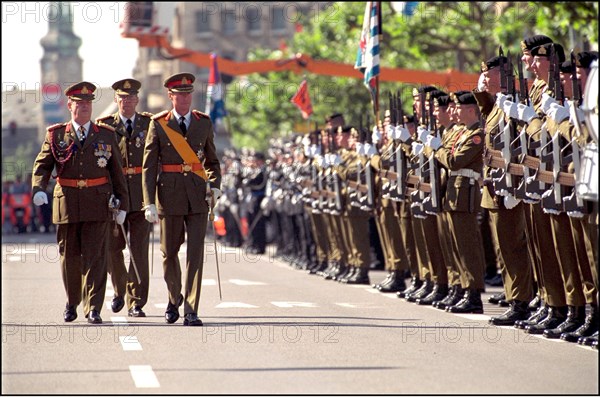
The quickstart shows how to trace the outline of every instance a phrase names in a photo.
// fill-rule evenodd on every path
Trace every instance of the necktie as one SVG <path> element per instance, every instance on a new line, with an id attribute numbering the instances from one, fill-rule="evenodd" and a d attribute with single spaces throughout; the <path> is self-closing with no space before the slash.
<path id="1" fill-rule="evenodd" d="M 179 124 L 184 136 L 185 136 L 187 132 L 187 128 L 185 123 L 185 119 L 182 115 L 179 120 Z"/>
<path id="2" fill-rule="evenodd" d="M 86 137 L 85 134 L 85 128 L 82 126 L 80 126 L 79 131 L 79 139 L 82 146 L 84 145 Z"/>
<path id="3" fill-rule="evenodd" d="M 126 122 L 126 129 L 130 137 L 133 131 L 132 123 L 131 119 L 128 119 Z"/>

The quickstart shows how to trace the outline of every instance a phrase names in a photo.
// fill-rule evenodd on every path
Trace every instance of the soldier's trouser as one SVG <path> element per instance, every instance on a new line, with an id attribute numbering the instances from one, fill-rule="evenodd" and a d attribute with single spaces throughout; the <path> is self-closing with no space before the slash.
<path id="1" fill-rule="evenodd" d="M 577 257 L 577 261 L 582 279 L 582 285 L 585 298 L 587 303 L 594 304 L 598 304 L 597 299 L 598 287 L 596 282 L 598 276 L 594 274 L 595 262 L 589 262 L 585 240 L 585 233 L 584 229 L 589 226 L 587 218 L 579 219 L 569 217 L 570 222 L 573 235 L 573 241 Z"/>
<path id="2" fill-rule="evenodd" d="M 388 247 L 387 248 L 386 257 L 389 257 L 389 266 L 387 270 L 392 271 L 396 271 L 408 269 L 408 258 L 402 242 L 400 226 L 398 219 L 395 212 L 394 204 L 393 202 L 389 205 L 384 207 L 380 216 L 382 228 L 386 238 Z M 386 258 L 386 268 L 388 261 Z"/>
<path id="3" fill-rule="evenodd" d="M 196 213 L 183 216 L 160 216 L 161 231 L 160 236 L 163 259 L 164 278 L 166 282 L 170 303 L 177 304 L 182 289 L 181 270 L 178 254 L 180 247 L 185 240 L 185 231 L 187 231 L 187 246 L 185 271 L 186 275 L 184 297 L 184 314 L 198 313 L 198 309 L 201 290 L 202 273 L 203 269 L 204 245 L 208 217 L 208 213 Z"/>
<path id="4" fill-rule="evenodd" d="M 549 305 L 555 307 L 561 307 L 567 305 L 563 280 L 561 276 L 561 268 L 559 262 L 553 237 L 550 215 L 544 213 L 540 203 L 529 206 L 532 213 L 532 226 L 536 247 L 535 247 L 540 259 L 540 273 L 546 295 L 544 298 Z"/>
<path id="5" fill-rule="evenodd" d="M 86 317 L 91 310 L 95 310 L 100 313 L 104 303 L 107 275 L 107 241 L 110 222 L 78 222 L 80 223 L 61 224 L 57 225 L 57 239 L 61 261 L 61 272 L 67 296 L 67 304 L 76 306 L 83 301 L 83 311 Z"/>
<path id="6" fill-rule="evenodd" d="M 149 285 L 149 259 L 148 255 L 149 243 L 149 238 L 152 225 L 146 221 L 143 211 L 129 212 L 123 225 L 129 236 L 128 236 L 132 251 L 130 255 L 134 258 L 129 260 L 128 266 L 125 266 L 123 249 L 127 246 L 120 227 L 112 222 L 110 232 L 108 270 L 111 275 L 112 282 L 117 296 L 124 297 L 126 290 L 127 300 L 127 307 L 132 308 L 135 304 L 144 307 L 147 302 Z M 141 281 L 139 284 L 134 267 L 133 260 L 137 267 Z M 116 226 L 117 237 L 114 232 Z"/>
<path id="7" fill-rule="evenodd" d="M 409 210 L 410 202 L 408 201 L 398 203 L 399 222 L 402 241 L 402 244 L 405 249 L 408 261 L 408 265 L 412 276 L 417 278 L 419 275 L 418 259 L 417 257 L 416 246 L 414 238 L 412 223 L 412 216 Z"/>
<path id="8" fill-rule="evenodd" d="M 583 218 L 582 221 L 582 227 L 584 234 L 584 239 L 587 253 L 588 257 L 588 261 L 591 265 L 592 276 L 597 289 L 600 288 L 599 284 L 598 273 L 598 258 L 597 254 L 598 246 L 598 225 L 593 222 L 592 216 L 596 215 L 590 215 Z"/>
<path id="9" fill-rule="evenodd" d="M 448 212 L 442 211 L 436 216 L 437 226 L 439 231 L 438 235 L 444 261 L 447 273 L 448 284 L 452 286 L 456 285 L 460 285 L 460 274 L 458 268 L 458 263 L 459 259 L 457 256 L 457 250 L 454 246 L 454 242 L 449 227 Z"/>
<path id="10" fill-rule="evenodd" d="M 418 263 L 418 271 L 419 277 L 423 280 L 431 278 L 430 269 L 430 259 L 429 254 L 427 250 L 427 246 L 425 242 L 425 237 L 423 227 L 423 220 L 418 218 L 413 217 L 412 222 L 413 234 L 417 253 Z"/>
<path id="11" fill-rule="evenodd" d="M 331 217 L 333 228 L 333 236 L 335 240 L 340 253 L 339 260 L 340 261 L 347 264 L 348 263 L 349 253 L 348 243 L 347 232 L 343 223 L 342 216 L 340 215 L 330 215 Z"/>
<path id="12" fill-rule="evenodd" d="M 501 266 L 501 272 L 507 301 L 517 300 L 522 301 L 527 301 L 531 300 L 533 296 L 532 279 L 532 271 L 533 267 L 528 254 L 524 208 L 524 204 L 520 204 L 512 209 L 488 209 L 491 223 L 491 230 L 493 237 L 498 243 L 501 260 L 499 261 Z"/>
<path id="13" fill-rule="evenodd" d="M 535 231 L 533 224 L 533 208 L 534 204 L 523 203 L 524 212 L 526 227 L 526 235 L 528 250 L 527 252 L 529 256 L 532 267 L 532 275 L 537 285 L 538 293 L 540 297 L 546 300 L 547 294 L 544 284 L 541 268 L 541 255 L 538 250 Z"/>
<path id="14" fill-rule="evenodd" d="M 346 226 L 346 233 L 349 252 L 347 264 L 356 267 L 369 270 L 370 262 L 370 240 L 365 234 L 368 229 L 368 216 L 361 216 L 351 217 L 343 216 Z"/>
<path id="15" fill-rule="evenodd" d="M 422 224 L 425 242 L 430 259 L 429 266 L 431 280 L 437 284 L 448 284 L 448 279 L 447 268 L 444 259 L 437 226 L 437 216 L 431 215 L 422 220 Z"/>
<path id="16" fill-rule="evenodd" d="M 581 259 L 586 261 L 580 265 L 578 262 L 578 257 L 573 238 L 573 234 L 569 217 L 564 213 L 557 215 L 550 215 L 554 246 L 558 256 L 567 304 L 571 306 L 584 306 L 586 302 L 586 297 L 584 294 L 584 280 L 590 282 L 588 288 L 595 296 L 595 290 L 591 277 L 591 272 L 585 254 Z"/>
<path id="17" fill-rule="evenodd" d="M 327 255 L 329 261 L 341 261 L 343 254 L 343 248 L 339 246 L 339 242 L 340 236 L 336 235 L 339 233 L 339 228 L 336 227 L 335 223 L 335 216 L 328 214 L 322 214 L 323 218 L 326 228 L 327 242 L 328 246 Z"/>
<path id="18" fill-rule="evenodd" d="M 309 216 L 311 223 L 316 250 L 318 264 L 328 260 L 327 251 L 328 253 L 328 240 L 326 232 L 326 226 L 324 222 L 322 214 L 309 213 Z"/>
<path id="19" fill-rule="evenodd" d="M 484 273 L 485 267 L 482 241 L 476 213 L 450 211 L 449 222 L 450 229 L 454 238 L 460 260 L 458 264 L 460 273 L 461 286 L 466 289 L 475 289 L 483 291 L 485 287 L 484 282 Z"/>

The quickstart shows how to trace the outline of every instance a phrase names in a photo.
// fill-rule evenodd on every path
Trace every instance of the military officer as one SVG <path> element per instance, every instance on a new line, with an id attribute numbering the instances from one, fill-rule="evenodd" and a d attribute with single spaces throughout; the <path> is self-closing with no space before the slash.
<path id="1" fill-rule="evenodd" d="M 477 222 L 477 212 L 480 207 L 480 195 L 478 181 L 482 172 L 483 162 L 483 131 L 479 121 L 480 115 L 476 100 L 472 93 L 468 93 L 459 96 L 453 95 L 459 122 L 465 125 L 450 145 L 441 146 L 441 138 L 432 135 L 427 138 L 426 144 L 435 151 L 435 158 L 449 170 L 444 209 L 449 212 L 449 226 L 453 236 L 459 259 L 458 264 L 460 272 L 461 286 L 466 290 L 462 300 L 452 306 L 447 307 L 446 311 L 457 313 L 483 313 L 483 307 L 480 294 L 484 289 L 484 262 L 483 245 Z"/>
<path id="2" fill-rule="evenodd" d="M 109 253 L 108 270 L 111 275 L 112 282 L 115 292 L 111 306 L 113 312 L 119 312 L 125 304 L 124 298 L 127 294 L 128 315 L 135 317 L 145 317 L 144 306 L 148 300 L 149 277 L 148 253 L 149 243 L 149 236 L 152 225 L 146 221 L 142 209 L 143 205 L 142 184 L 142 163 L 145 141 L 152 115 L 146 112 L 142 113 L 137 112 L 136 108 L 139 101 L 138 96 L 141 83 L 134 79 L 128 78 L 116 82 L 111 86 L 115 91 L 114 100 L 118 107 L 118 112 L 97 120 L 112 126 L 115 130 L 123 165 L 123 172 L 127 182 L 129 194 L 129 210 L 124 225 L 124 230 L 129 233 L 130 253 L 132 258 L 128 266 L 125 265 L 123 250 L 127 244 L 121 228 L 114 225 L 113 231 L 109 240 Z M 141 281 L 137 280 L 136 267 Z"/>
<path id="3" fill-rule="evenodd" d="M 250 173 L 241 183 L 249 190 L 249 194 L 246 196 L 248 208 L 248 223 L 253 229 L 249 230 L 248 241 L 248 247 L 251 253 L 258 254 L 264 254 L 266 249 L 266 220 L 261 210 L 261 203 L 265 196 L 265 190 L 267 181 L 267 177 L 265 172 L 264 163 L 265 158 L 263 153 L 257 152 L 251 156 L 249 165 Z"/>
<path id="4" fill-rule="evenodd" d="M 165 281 L 168 289 L 169 301 L 165 314 L 166 323 L 175 323 L 179 318 L 179 306 L 184 303 L 184 326 L 201 326 L 202 322 L 197 316 L 201 289 L 205 238 L 209 208 L 222 195 L 219 189 L 221 181 L 220 166 L 215 147 L 213 125 L 208 115 L 191 108 L 195 77 L 188 73 L 178 73 L 163 81 L 174 109 L 164 111 L 152 117 L 144 151 L 142 180 L 146 219 L 152 223 L 160 221 L 160 237 Z M 182 287 L 181 270 L 178 253 L 186 231 L 188 244 L 185 271 L 184 295 L 181 294 Z"/>
<path id="5" fill-rule="evenodd" d="M 57 238 L 61 260 L 61 270 L 67 298 L 64 320 L 69 323 L 77 318 L 76 306 L 83 300 L 84 312 L 88 322 L 94 324 L 103 323 L 100 314 L 104 301 L 107 273 L 107 238 L 111 221 L 116 214 L 116 223 L 123 224 L 129 207 L 127 187 L 122 170 L 121 158 L 118 154 L 118 146 L 112 126 L 91 123 L 92 103 L 96 86 L 86 81 L 69 86 L 65 91 L 67 106 L 71 114 L 71 121 L 49 126 L 40 152 L 35 160 L 32 180 L 34 205 L 39 206 L 48 202 L 45 190 L 53 170 L 57 168 L 57 181 L 53 195 L 53 223 L 57 224 Z M 121 206 L 116 208 L 116 199 Z"/>

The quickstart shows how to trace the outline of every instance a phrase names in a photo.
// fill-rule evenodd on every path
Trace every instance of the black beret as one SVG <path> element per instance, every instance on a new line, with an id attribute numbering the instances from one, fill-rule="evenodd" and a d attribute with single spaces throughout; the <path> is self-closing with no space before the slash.
<path id="1" fill-rule="evenodd" d="M 448 95 L 448 94 L 440 90 L 437 89 L 427 92 L 426 96 L 427 100 L 432 99 L 438 98 L 439 97 Z"/>
<path id="2" fill-rule="evenodd" d="M 547 44 L 541 45 L 532 49 L 531 51 L 531 55 L 541 57 L 550 57 L 552 50 L 554 50 L 558 58 L 558 61 L 561 63 L 565 61 L 565 55 L 563 47 L 559 44 L 555 43 L 549 43 Z"/>
<path id="3" fill-rule="evenodd" d="M 504 56 L 495 56 L 486 61 L 481 63 L 481 72 L 484 72 L 492 69 L 499 66 L 502 61 L 505 64 L 509 63 L 508 62 L 508 58 Z"/>
<path id="4" fill-rule="evenodd" d="M 598 52 L 596 51 L 582 51 L 584 52 L 579 52 L 576 56 L 576 65 L 583 68 L 588 69 L 590 68 L 591 64 L 593 61 L 598 59 Z"/>
<path id="5" fill-rule="evenodd" d="M 552 43 L 554 41 L 547 36 L 543 35 L 534 35 L 536 36 L 529 37 L 522 41 L 521 44 L 521 48 L 523 52 L 527 51 L 531 51 L 534 48 L 544 44 Z"/>
<path id="6" fill-rule="evenodd" d="M 564 62 L 561 63 L 559 67 L 561 73 L 572 73 L 572 63 L 570 59 L 569 59 Z"/>
<path id="7" fill-rule="evenodd" d="M 326 121 L 328 122 L 333 120 L 337 118 L 343 117 L 343 114 L 341 113 L 336 113 L 331 115 L 327 117 L 326 116 Z"/>
<path id="8" fill-rule="evenodd" d="M 437 90 L 437 88 L 433 86 L 422 86 L 418 88 L 413 88 L 413 97 L 415 96 L 419 96 L 419 94 L 424 93 L 430 92 L 436 90 Z"/>
<path id="9" fill-rule="evenodd" d="M 472 92 L 469 92 L 459 95 L 453 93 L 450 95 L 455 97 L 453 99 L 456 104 L 465 105 L 477 105 L 477 102 L 475 97 Z"/>
<path id="10" fill-rule="evenodd" d="M 460 90 L 449 94 L 449 103 L 452 102 L 456 103 L 455 98 L 460 96 L 471 92 L 472 91 L 464 90 Z"/>
<path id="11" fill-rule="evenodd" d="M 448 95 L 445 95 L 437 97 L 434 100 L 434 104 L 438 106 L 439 107 L 447 107 L 450 102 L 450 96 Z"/>

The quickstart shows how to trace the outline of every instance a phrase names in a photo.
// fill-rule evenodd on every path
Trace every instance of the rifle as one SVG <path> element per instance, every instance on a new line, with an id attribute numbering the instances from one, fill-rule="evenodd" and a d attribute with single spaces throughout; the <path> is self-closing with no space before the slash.
<path id="1" fill-rule="evenodd" d="M 397 146 L 395 150 L 395 159 L 396 171 L 398 175 L 396 182 L 396 190 L 391 197 L 392 200 L 401 202 L 405 200 L 406 180 L 406 174 L 407 170 L 406 157 L 404 150 L 402 148 L 402 144 L 399 140 L 396 144 Z M 400 124 L 403 128 L 406 128 L 402 106 L 400 91 L 397 91 L 395 101 L 395 109 L 397 114 L 396 119 L 397 123 L 395 126 L 396 129 Z"/>
<path id="2" fill-rule="evenodd" d="M 369 212 L 375 208 L 375 197 L 373 183 L 373 178 L 372 169 L 368 162 L 368 157 L 367 160 L 367 164 L 365 167 L 365 183 L 367 186 L 367 192 L 366 196 L 361 198 L 361 210 Z M 368 127 L 370 124 L 370 119 L 367 114 L 367 123 L 366 138 L 366 142 L 371 145 L 373 144 L 371 135 L 369 132 Z"/>
<path id="3" fill-rule="evenodd" d="M 429 157 L 427 162 L 428 166 L 428 177 L 431 190 L 431 194 L 423 200 L 423 210 L 428 214 L 433 215 L 437 215 L 437 213 L 441 212 L 441 199 L 440 178 L 441 180 L 439 165 L 435 157 L 435 152 L 432 152 Z M 428 116 L 429 122 L 429 130 L 433 132 L 436 137 L 438 135 L 436 120 L 433 114 L 434 110 L 433 98 L 430 95 L 429 100 L 429 112 Z"/>
<path id="4" fill-rule="evenodd" d="M 520 102 L 529 106 L 530 102 L 528 88 L 528 84 L 527 80 L 524 76 L 522 62 L 519 58 L 517 61 L 518 74 L 519 84 L 519 98 Z"/>
<path id="5" fill-rule="evenodd" d="M 411 193 L 411 211 L 414 217 L 421 219 L 426 218 L 427 214 L 425 213 L 423 208 L 424 192 L 418 188 L 420 183 L 423 182 L 422 172 L 424 161 L 424 156 L 422 152 L 417 156 L 412 157 L 411 169 L 415 169 L 415 174 L 418 181 L 416 184 L 417 189 Z M 421 113 L 421 124 L 426 125 L 425 109 L 424 92 L 419 93 L 419 98 Z"/>
<path id="6" fill-rule="evenodd" d="M 390 121 L 389 119 L 388 131 L 390 131 L 388 138 L 391 142 L 391 148 L 382 153 L 381 160 L 381 167 L 379 172 L 380 178 L 385 178 L 384 174 L 396 171 L 394 152 L 397 144 L 392 139 L 392 135 L 395 130 L 395 126 L 397 125 L 396 114 L 394 107 L 395 103 L 391 90 L 388 94 Z M 388 181 L 382 184 L 381 191 L 381 197 L 385 199 L 391 199 L 392 190 L 396 190 L 392 186 L 392 181 Z"/>

